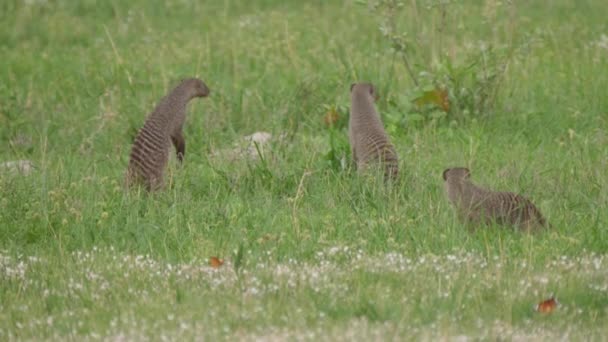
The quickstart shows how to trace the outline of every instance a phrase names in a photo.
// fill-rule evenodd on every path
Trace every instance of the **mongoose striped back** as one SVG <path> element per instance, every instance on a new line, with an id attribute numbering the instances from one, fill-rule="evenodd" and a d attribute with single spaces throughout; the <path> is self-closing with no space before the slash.
<path id="1" fill-rule="evenodd" d="M 493 223 L 516 226 L 523 230 L 528 231 L 537 230 L 548 225 L 542 215 L 535 205 L 528 199 L 520 195 L 510 192 L 500 192 L 488 190 L 475 185 L 470 180 L 470 171 L 465 168 L 452 168 L 444 171 L 443 176 L 448 199 L 456 208 L 460 217 L 464 220 L 474 224 L 489 224 Z"/>
<path id="2" fill-rule="evenodd" d="M 375 96 L 375 90 L 372 84 L 366 83 L 359 83 L 351 85 L 351 104 L 349 126 L 349 139 L 352 153 L 352 157 L 355 162 L 358 172 L 364 172 L 372 163 L 384 168 L 385 179 L 397 179 L 399 174 L 398 159 L 395 149 L 386 133 L 382 121 L 374 106 Z"/>
<path id="3" fill-rule="evenodd" d="M 182 134 L 182 130 L 185 119 L 186 106 L 189 101 L 196 97 L 206 97 L 209 93 L 208 87 L 200 79 L 192 78 L 183 81 L 166 96 L 160 102 L 152 113 L 151 112 L 136 137 L 131 150 L 129 165 L 125 178 L 125 182 L 127 186 L 137 183 L 143 183 L 150 192 L 162 188 L 164 184 L 163 177 L 164 170 L 168 160 L 168 155 L 171 143 L 175 146 L 178 160 L 182 162 L 185 152 L 185 142 Z"/>

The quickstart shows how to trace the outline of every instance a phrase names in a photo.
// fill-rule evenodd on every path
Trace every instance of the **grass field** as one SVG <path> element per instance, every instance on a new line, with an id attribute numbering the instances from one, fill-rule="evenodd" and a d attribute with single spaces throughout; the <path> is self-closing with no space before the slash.
<path id="1" fill-rule="evenodd" d="M 140 1 L 4 0 L 0 6 L 0 161 L 31 160 L 37 168 L 26 176 L 0 168 L 0 340 L 178 340 L 401 340 L 405 339 L 602 340 L 608 333 L 608 26 L 606 0 L 496 1 L 453 1 L 444 7 L 425 0 L 405 1 L 403 8 L 389 12 L 352 1 Z M 148 112 L 179 79 L 197 75 L 211 87 L 211 97 L 191 102 L 185 127 L 187 151 L 183 168 L 170 162 L 167 191 L 151 195 L 121 188 L 131 142 Z M 553 228 L 535 236 L 495 227 L 471 232 L 459 222 L 444 195 L 441 172 L 451 166 L 469 166 L 476 182 L 496 189 L 518 191 L 535 200 Z M 360 80 L 373 82 L 381 95 L 377 105 L 400 156 L 402 182 L 391 188 L 357 176 L 346 166 L 350 162 L 346 127 L 350 83 Z M 476 61 L 462 89 L 447 81 L 451 107 L 449 112 L 412 105 L 432 75 L 445 75 L 448 63 L 464 68 L 472 57 Z M 276 138 L 260 152 L 263 158 L 236 157 L 232 150 L 243 137 L 258 131 L 268 131 Z M 416 87 L 402 59 L 380 27 L 392 15 L 397 32 L 407 32 L 407 58 L 420 85 Z M 551 314 L 536 313 L 532 306 L 554 293 L 562 304 Z M 341 116 L 336 127 L 328 129 L 323 120 L 329 110 Z M 211 255 L 226 260 L 219 269 L 208 266 Z M 489 103 L 480 108 L 475 99 L 485 96 Z"/>

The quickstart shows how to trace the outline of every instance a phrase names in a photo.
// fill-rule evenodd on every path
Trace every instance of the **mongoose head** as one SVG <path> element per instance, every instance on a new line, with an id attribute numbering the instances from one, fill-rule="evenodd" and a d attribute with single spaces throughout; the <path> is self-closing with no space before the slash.
<path id="1" fill-rule="evenodd" d="M 204 82 L 197 78 L 190 78 L 182 81 L 181 86 L 185 88 L 188 93 L 190 98 L 199 97 L 206 97 L 210 94 L 210 90 Z"/>
<path id="2" fill-rule="evenodd" d="M 351 94 L 368 94 L 372 97 L 374 101 L 378 101 L 378 96 L 376 92 L 375 87 L 370 83 L 352 83 L 351 86 L 350 91 L 351 89 Z"/>
<path id="3" fill-rule="evenodd" d="M 443 177 L 444 181 L 453 182 L 461 182 L 470 179 L 470 171 L 468 168 L 460 167 L 457 167 L 453 168 L 449 168 L 443 171 Z"/>
<path id="4" fill-rule="evenodd" d="M 447 194 L 449 201 L 456 204 L 461 202 L 463 199 L 463 192 L 468 185 L 470 174 L 469 169 L 461 167 L 454 168 L 445 169 L 443 173 L 444 184 L 444 188 Z"/>

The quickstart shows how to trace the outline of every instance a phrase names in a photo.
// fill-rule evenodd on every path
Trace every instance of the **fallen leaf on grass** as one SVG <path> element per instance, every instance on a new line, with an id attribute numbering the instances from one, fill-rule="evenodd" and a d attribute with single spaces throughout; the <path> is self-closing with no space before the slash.
<path id="1" fill-rule="evenodd" d="M 324 123 L 327 127 L 332 127 L 337 123 L 340 118 L 339 114 L 335 107 L 331 107 L 327 112 L 324 117 L 323 119 Z"/>
<path id="2" fill-rule="evenodd" d="M 224 263 L 224 260 L 214 256 L 211 256 L 209 260 L 209 265 L 213 268 L 217 268 L 221 267 Z"/>
<path id="3" fill-rule="evenodd" d="M 449 111 L 450 104 L 447 89 L 436 88 L 435 89 L 426 91 L 419 97 L 413 100 L 417 106 L 422 107 L 426 105 L 434 105 L 441 109 L 445 112 Z"/>
<path id="4" fill-rule="evenodd" d="M 550 313 L 554 311 L 557 307 L 559 304 L 555 297 L 552 294 L 551 298 L 545 300 L 539 303 L 535 306 L 535 310 L 540 313 Z"/>

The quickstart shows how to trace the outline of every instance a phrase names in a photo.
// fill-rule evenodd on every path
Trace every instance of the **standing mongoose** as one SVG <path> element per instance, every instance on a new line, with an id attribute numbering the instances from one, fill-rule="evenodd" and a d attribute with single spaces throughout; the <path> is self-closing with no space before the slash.
<path id="1" fill-rule="evenodd" d="M 128 168 L 125 178 L 126 186 L 143 182 L 148 191 L 156 191 L 164 186 L 163 175 L 168 159 L 171 142 L 175 147 L 178 161 L 182 163 L 185 153 L 185 142 L 181 131 L 185 120 L 186 106 L 189 101 L 196 97 L 206 97 L 211 92 L 204 82 L 196 78 L 192 78 L 184 80 L 159 102 L 153 112 L 149 114 L 143 126 L 138 133 L 132 146 Z"/>
<path id="2" fill-rule="evenodd" d="M 375 108 L 376 95 L 374 86 L 369 83 L 356 83 L 351 85 L 351 104 L 349 124 L 349 140 L 352 153 L 352 157 L 359 173 L 363 172 L 373 163 L 383 168 L 385 179 L 396 179 L 399 173 L 398 166 L 398 158 L 394 147 L 391 143 L 378 113 Z"/>
<path id="3" fill-rule="evenodd" d="M 470 172 L 468 168 L 458 167 L 446 169 L 443 173 L 444 184 L 448 199 L 456 208 L 457 212 L 461 219 L 474 225 L 495 223 L 499 224 L 516 226 L 525 231 L 534 231 L 547 226 L 546 222 L 539 210 L 530 200 L 520 195 L 509 192 L 499 192 L 490 190 L 477 186 L 470 181 Z"/>

